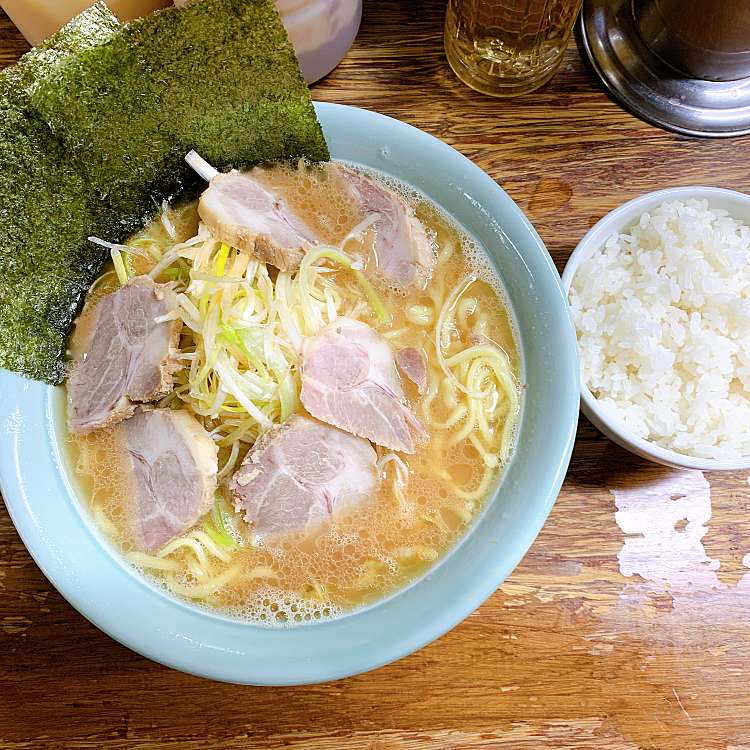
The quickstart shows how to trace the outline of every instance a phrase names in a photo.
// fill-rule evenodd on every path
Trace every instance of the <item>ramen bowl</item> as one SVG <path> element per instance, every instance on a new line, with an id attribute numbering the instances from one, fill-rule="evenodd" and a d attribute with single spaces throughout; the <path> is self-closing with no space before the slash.
<path id="1" fill-rule="evenodd" d="M 576 342 L 559 277 L 543 243 L 520 209 L 492 179 L 454 149 L 411 126 L 373 112 L 332 104 L 315 105 L 333 157 L 373 168 L 410 184 L 440 206 L 485 248 L 505 287 L 507 301 L 516 326 L 524 388 L 516 448 L 497 487 L 464 536 L 424 575 L 385 599 L 335 619 L 285 627 L 263 627 L 205 610 L 175 599 L 132 569 L 96 529 L 64 463 L 64 391 L 0 370 L 0 482 L 9 512 L 26 546 L 48 579 L 75 608 L 111 637 L 151 659 L 186 672 L 228 682 L 262 685 L 283 685 L 321 682 L 364 672 L 403 657 L 441 636 L 477 608 L 508 576 L 534 540 L 555 501 L 569 461 L 578 417 L 579 381 Z"/>

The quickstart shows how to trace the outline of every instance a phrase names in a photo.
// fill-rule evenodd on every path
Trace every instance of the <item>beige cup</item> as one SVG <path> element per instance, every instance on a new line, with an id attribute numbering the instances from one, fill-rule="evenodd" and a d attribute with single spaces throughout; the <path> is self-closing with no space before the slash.
<path id="1" fill-rule="evenodd" d="M 0 5 L 31 45 L 36 45 L 58 30 L 77 14 L 93 4 L 93 0 L 1 0 Z M 129 20 L 146 14 L 152 11 L 172 4 L 170 0 L 106 0 L 113 12 L 122 20 Z"/>

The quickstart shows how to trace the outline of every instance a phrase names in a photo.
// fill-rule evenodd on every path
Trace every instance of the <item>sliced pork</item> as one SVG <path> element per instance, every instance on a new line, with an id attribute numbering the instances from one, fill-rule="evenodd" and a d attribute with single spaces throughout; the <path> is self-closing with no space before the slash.
<path id="1" fill-rule="evenodd" d="M 233 171 L 225 174 L 218 174 L 211 179 L 209 187 L 200 198 L 198 209 L 200 217 L 215 238 L 252 255 L 284 271 L 292 271 L 297 269 L 308 248 L 316 242 L 313 232 L 304 223 L 283 201 L 258 182 L 251 174 Z"/>
<path id="2" fill-rule="evenodd" d="M 293 416 L 282 425 L 269 431 L 257 442 L 231 480 L 230 487 L 237 511 L 243 511 L 256 532 L 261 535 L 305 530 L 309 524 L 328 520 L 336 508 L 344 504 L 360 501 L 371 496 L 376 486 L 376 454 L 370 443 L 307 417 Z"/>
<path id="3" fill-rule="evenodd" d="M 424 437 L 424 430 L 412 413 L 405 399 L 391 347 L 384 338 L 366 324 L 347 318 L 339 318 L 324 328 L 319 334 L 304 340 L 302 354 L 302 381 L 301 400 L 308 412 L 320 420 L 394 450 L 413 453 L 415 448 L 412 430 Z"/>
<path id="4" fill-rule="evenodd" d="M 396 362 L 400 370 L 409 380 L 417 386 L 418 394 L 423 395 L 427 390 L 427 362 L 426 357 L 423 351 L 414 347 L 406 347 L 396 352 Z"/>
<path id="5" fill-rule="evenodd" d="M 175 309 L 177 304 L 174 293 L 166 286 L 154 283 L 147 275 L 132 278 L 127 285 L 102 299 L 96 307 L 94 322 L 84 357 L 72 370 L 68 383 L 68 413 L 70 429 L 77 433 L 85 433 L 114 424 L 132 415 L 138 403 L 154 401 L 170 392 L 173 384 L 172 375 L 180 367 L 175 357 L 181 325 L 179 321 L 156 322 L 157 318 L 167 315 Z"/>
<path id="6" fill-rule="evenodd" d="M 373 225 L 375 236 L 373 247 L 374 261 L 368 265 L 368 273 L 372 269 L 377 277 L 400 292 L 412 289 L 424 290 L 431 278 L 435 262 L 434 244 L 428 237 L 423 224 L 416 218 L 412 209 L 403 198 L 388 188 L 348 168 L 339 167 L 340 174 L 358 203 L 363 214 L 378 214 L 378 219 Z"/>
<path id="7" fill-rule="evenodd" d="M 185 532 L 211 509 L 217 484 L 217 449 L 212 439 L 199 422 L 189 412 L 166 409 L 138 411 L 133 417 L 117 427 L 118 433 L 123 436 L 132 471 L 135 537 L 141 549 L 148 552 L 158 550 L 173 538 Z"/>

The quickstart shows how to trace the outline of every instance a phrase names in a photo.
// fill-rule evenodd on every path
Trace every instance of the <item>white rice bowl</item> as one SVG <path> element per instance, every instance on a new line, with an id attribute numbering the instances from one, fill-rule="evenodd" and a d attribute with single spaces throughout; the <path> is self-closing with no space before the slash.
<path id="1" fill-rule="evenodd" d="M 681 454 L 710 459 L 733 459 L 750 455 L 750 228 L 721 209 L 709 208 L 707 200 L 669 200 L 642 214 L 623 234 L 612 234 L 606 242 L 580 263 L 572 279 L 569 298 L 580 349 L 583 380 L 608 418 L 618 420 L 630 433 Z"/>

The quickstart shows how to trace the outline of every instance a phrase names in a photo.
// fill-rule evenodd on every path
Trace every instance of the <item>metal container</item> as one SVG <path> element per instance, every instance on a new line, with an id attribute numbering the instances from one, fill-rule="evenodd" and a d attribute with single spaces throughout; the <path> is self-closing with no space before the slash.
<path id="1" fill-rule="evenodd" d="M 633 0 L 634 14 L 642 40 L 658 56 L 677 70 L 691 77 L 711 81 L 732 81 L 750 77 L 750 2 L 746 0 L 723 0 L 717 4 L 703 0 Z"/>
<path id="2" fill-rule="evenodd" d="M 610 91 L 627 107 L 645 119 L 667 128 L 691 135 L 728 136 L 750 133 L 750 0 L 722 0 L 716 3 L 705 0 L 585 0 L 581 17 L 582 39 L 594 68 Z"/>

